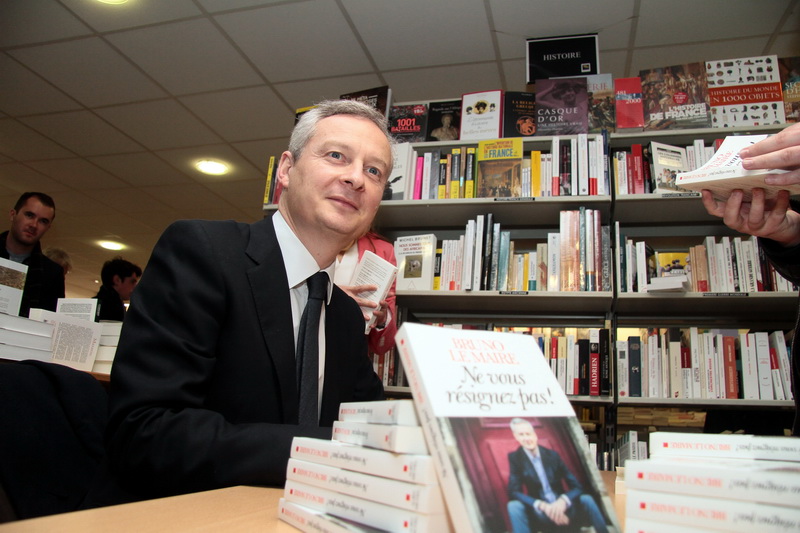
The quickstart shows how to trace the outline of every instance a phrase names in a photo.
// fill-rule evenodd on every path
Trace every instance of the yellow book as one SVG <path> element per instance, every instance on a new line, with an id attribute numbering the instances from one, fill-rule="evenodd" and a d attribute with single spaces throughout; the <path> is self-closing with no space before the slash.
<path id="1" fill-rule="evenodd" d="M 531 178 L 530 193 L 531 197 L 538 197 L 542 196 L 541 179 L 541 151 L 531 151 L 531 170 L 530 174 Z"/>
<path id="2" fill-rule="evenodd" d="M 439 163 L 439 171 L 437 195 L 438 199 L 447 199 L 447 182 L 448 160 L 447 158 L 441 158 Z"/>
<path id="3" fill-rule="evenodd" d="M 461 197 L 460 192 L 462 190 L 462 186 L 463 177 L 460 170 L 461 166 L 461 148 L 453 148 L 451 152 L 450 181 L 449 198 L 457 198 Z"/>
<path id="4" fill-rule="evenodd" d="M 476 197 L 481 198 L 510 197 L 521 197 L 521 179 L 523 152 L 523 141 L 521 137 L 482 141 L 479 142 L 476 160 L 478 168 Z"/>
<path id="5" fill-rule="evenodd" d="M 466 149 L 464 180 L 465 178 L 464 189 L 464 198 L 475 198 L 475 183 L 476 161 L 475 157 L 476 155 L 476 150 L 473 146 Z"/>
<path id="6" fill-rule="evenodd" d="M 270 156 L 269 160 L 268 167 L 266 174 L 266 182 L 263 203 L 264 206 L 270 205 L 271 201 L 270 194 L 274 171 L 275 161 L 275 156 Z"/>

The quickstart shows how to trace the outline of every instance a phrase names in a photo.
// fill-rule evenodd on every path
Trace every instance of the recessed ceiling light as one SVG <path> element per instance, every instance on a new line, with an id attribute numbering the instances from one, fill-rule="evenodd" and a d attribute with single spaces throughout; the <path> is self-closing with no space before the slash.
<path id="1" fill-rule="evenodd" d="M 207 160 L 196 161 L 195 166 L 200 172 L 211 175 L 223 175 L 229 172 L 230 168 L 227 164 L 220 161 L 207 159 Z"/>
<path id="2" fill-rule="evenodd" d="M 129 1 L 127 0 L 96 0 L 99 2 L 107 4 L 112 4 L 114 5 L 127 3 Z"/>
<path id="3" fill-rule="evenodd" d="M 109 250 L 118 251 L 127 247 L 120 243 L 113 241 L 98 241 L 98 245 L 105 249 Z"/>

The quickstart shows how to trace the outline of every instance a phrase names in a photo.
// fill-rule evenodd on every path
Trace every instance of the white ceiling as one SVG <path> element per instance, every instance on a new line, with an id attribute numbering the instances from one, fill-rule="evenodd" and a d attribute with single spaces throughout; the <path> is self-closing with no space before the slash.
<path id="1" fill-rule="evenodd" d="M 37 190 L 52 194 L 57 204 L 57 218 L 42 244 L 62 247 L 71 254 L 75 269 L 67 278 L 68 297 L 93 297 L 102 262 L 114 255 L 95 246 L 95 240 L 111 238 L 130 244 L 122 255 L 144 267 L 159 233 L 174 219 L 189 218 L 256 220 L 262 216 L 263 176 L 268 158 L 285 149 L 295 109 L 351 91 L 383 85 L 391 86 L 396 102 L 460 97 L 461 93 L 492 89 L 525 90 L 525 38 L 598 32 L 601 70 L 617 77 L 637 75 L 640 69 L 697 61 L 767 54 L 800 56 L 800 0 L 132 0 L 121 6 L 102 5 L 94 0 L 0 0 L 0 208 L 9 210 L 22 191 Z M 232 162 L 235 171 L 221 179 L 200 175 L 189 163 L 208 155 Z"/>

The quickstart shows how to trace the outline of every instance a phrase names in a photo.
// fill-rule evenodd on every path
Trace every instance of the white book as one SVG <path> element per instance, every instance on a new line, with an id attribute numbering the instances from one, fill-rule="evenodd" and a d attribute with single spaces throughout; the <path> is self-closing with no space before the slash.
<path id="1" fill-rule="evenodd" d="M 340 404 L 338 420 L 362 422 L 381 424 L 393 424 L 405 426 L 419 426 L 419 421 L 413 401 L 409 399 L 391 399 L 380 401 L 344 402 Z"/>
<path id="2" fill-rule="evenodd" d="M 467 221 L 465 231 L 463 257 L 461 262 L 462 266 L 461 279 L 461 289 L 467 291 L 472 290 L 473 274 L 475 249 L 476 233 L 476 221 L 472 219 Z"/>
<path id="3" fill-rule="evenodd" d="M 708 528 L 687 526 L 664 522 L 659 522 L 633 517 L 626 516 L 625 525 L 625 529 L 626 533 L 708 533 Z"/>
<path id="4" fill-rule="evenodd" d="M 739 351 L 741 362 L 741 378 L 743 389 L 743 399 L 760 399 L 759 383 L 759 372 L 755 342 L 755 335 L 751 333 L 739 333 Z M 766 397 L 761 399 L 771 399 Z"/>
<path id="5" fill-rule="evenodd" d="M 560 281 L 560 261 L 561 257 L 560 250 L 560 233 L 557 232 L 547 233 L 547 245 L 548 255 L 547 266 L 548 270 L 547 283 L 547 292 L 560 291 L 561 284 Z"/>
<path id="6" fill-rule="evenodd" d="M 432 152 L 425 152 L 423 155 L 423 167 L 422 182 L 421 199 L 426 200 L 430 199 L 431 178 Z"/>
<path id="7" fill-rule="evenodd" d="M 56 312 L 73 317 L 89 321 L 95 321 L 99 310 L 99 300 L 95 298 L 58 298 L 57 303 Z"/>
<path id="8" fill-rule="evenodd" d="M 101 374 L 110 374 L 113 365 L 113 361 L 100 361 L 96 360 L 93 365 L 91 372 Z"/>
<path id="9" fill-rule="evenodd" d="M 381 529 L 392 531 L 402 531 L 412 533 L 435 533 L 451 531 L 448 522 L 447 514 L 423 514 L 368 500 L 291 480 L 287 480 L 284 490 L 284 497 L 286 501 L 292 502 L 336 516 Z"/>
<path id="10" fill-rule="evenodd" d="M 618 396 L 621 398 L 625 398 L 629 396 L 628 376 L 629 369 L 628 366 L 628 345 L 627 341 L 616 341 L 617 369 L 617 384 Z"/>
<path id="11" fill-rule="evenodd" d="M 714 293 L 721 292 L 725 292 L 725 285 L 721 282 L 720 275 L 718 271 L 717 250 L 715 240 L 713 236 L 707 236 L 704 240 L 707 258 L 709 282 L 709 291 Z"/>
<path id="12" fill-rule="evenodd" d="M 690 327 L 689 330 L 690 355 L 691 359 L 691 393 L 689 397 L 694 398 L 703 398 L 702 390 L 702 358 L 702 348 L 699 336 L 699 332 L 697 327 Z"/>
<path id="13" fill-rule="evenodd" d="M 648 335 L 646 343 L 647 357 L 647 388 L 643 388 L 643 392 L 647 390 L 647 397 L 654 398 L 661 398 L 661 377 L 660 354 L 658 339 L 660 339 L 657 332 L 653 335 Z"/>
<path id="14" fill-rule="evenodd" d="M 22 296 L 25 285 L 25 281 L 27 276 L 28 266 L 5 258 L 0 258 L 0 270 L 2 283 L 0 283 L 0 314 L 4 314 L 16 316 L 19 314 Z"/>
<path id="15" fill-rule="evenodd" d="M 743 291 L 748 292 L 758 292 L 758 276 L 757 271 L 761 271 L 758 265 L 758 258 L 754 246 L 754 241 L 749 238 L 741 239 L 741 246 L 743 258 L 744 273 L 746 282 L 743 286 Z"/>
<path id="16" fill-rule="evenodd" d="M 739 434 L 718 434 L 663 432 L 652 432 L 650 436 L 650 453 L 652 457 L 671 456 L 696 457 L 769 460 L 800 462 L 800 439 L 793 437 L 767 436 L 759 436 Z"/>
<path id="17" fill-rule="evenodd" d="M 719 264 L 719 267 L 724 274 L 725 282 L 725 292 L 738 292 L 735 283 L 735 278 L 738 278 L 738 274 L 735 274 L 734 267 L 734 254 L 730 237 L 728 236 L 721 236 L 718 248 L 719 256 L 722 263 Z"/>
<path id="18" fill-rule="evenodd" d="M 0 343 L 7 345 L 32 349 L 48 351 L 52 349 L 53 338 L 44 336 L 37 335 L 1 328 L 0 329 Z"/>
<path id="19" fill-rule="evenodd" d="M 475 244 L 473 252 L 474 253 L 472 271 L 473 275 L 471 283 L 471 288 L 476 291 L 481 289 L 481 281 L 484 251 L 485 216 L 482 214 L 476 215 L 475 224 Z"/>
<path id="20" fill-rule="evenodd" d="M 576 136 L 575 142 L 577 146 L 577 166 L 578 186 L 577 190 L 579 195 L 589 195 L 589 162 L 588 141 L 588 137 L 586 133 L 581 133 Z"/>
<path id="21" fill-rule="evenodd" d="M 95 359 L 95 363 L 102 362 L 113 362 L 116 352 L 117 346 L 109 346 L 99 345 L 97 351 L 96 357 Z"/>
<path id="22" fill-rule="evenodd" d="M 102 330 L 102 325 L 96 322 L 74 317 L 67 314 L 40 309 L 32 310 L 31 317 L 54 325 L 51 362 L 60 364 L 84 371 L 91 371 L 95 361 Z"/>
<path id="23" fill-rule="evenodd" d="M 742 165 L 742 161 L 738 154 L 740 150 L 766 138 L 768 135 L 740 135 L 726 137 L 722 144 L 711 159 L 695 171 L 677 174 L 676 181 L 679 186 L 686 189 L 698 191 L 708 188 L 717 198 L 726 199 L 734 189 L 742 189 L 745 194 L 744 200 L 749 201 L 752 188 L 761 188 L 765 190 L 767 198 L 774 198 L 780 190 L 788 190 L 792 194 L 800 194 L 800 184 L 779 186 L 765 184 L 764 175 L 784 173 L 788 171 L 779 169 L 757 170 L 745 170 Z"/>
<path id="24" fill-rule="evenodd" d="M 567 397 L 560 389 L 535 339 L 529 335 L 489 331 L 443 328 L 407 322 L 399 328 L 396 342 L 403 364 L 409 374 L 411 389 L 431 452 L 438 469 L 439 478 L 454 530 L 463 533 L 488 531 L 487 518 L 497 516 L 496 504 L 476 498 L 476 486 L 485 491 L 490 479 L 500 479 L 500 465 L 509 465 L 523 453 L 514 435 L 536 433 L 539 451 L 556 463 L 558 455 L 572 475 L 582 480 L 585 493 L 592 494 L 603 518 L 611 530 L 620 531 L 611 504 L 594 459 L 590 457 L 584 434 Z M 508 481 L 490 485 L 492 490 L 504 493 L 522 491 L 522 486 L 507 487 Z M 485 449 L 488 455 L 475 455 L 472 451 Z M 507 428 L 503 437 L 497 430 Z M 489 439 L 498 444 L 490 446 Z"/>
<path id="25" fill-rule="evenodd" d="M 3 359 L 15 361 L 21 361 L 29 359 L 34 360 L 48 362 L 52 362 L 53 353 L 52 350 L 41 350 L 10 345 L 0 344 L 0 359 Z"/>
<path id="26" fill-rule="evenodd" d="M 697 526 L 715 530 L 749 533 L 783 533 L 787 531 L 797 531 L 800 526 L 800 509 L 745 501 L 735 501 L 718 498 L 701 497 L 696 495 L 677 494 L 626 488 L 626 516 L 682 525 Z"/>
<path id="27" fill-rule="evenodd" d="M 629 195 L 627 179 L 627 152 L 621 150 L 616 152 L 617 162 L 617 173 L 616 177 L 617 181 L 618 191 L 619 195 Z"/>
<path id="28" fill-rule="evenodd" d="M 332 438 L 339 441 L 401 453 L 424 454 L 429 452 L 425 443 L 422 430 L 419 426 L 404 426 L 342 421 L 333 422 L 333 429 Z"/>
<path id="29" fill-rule="evenodd" d="M 716 370 L 715 349 L 714 336 L 709 332 L 703 332 L 702 337 L 705 356 L 706 381 L 705 379 L 706 398 L 713 399 L 719 398 L 718 385 L 718 376 Z"/>
<path id="30" fill-rule="evenodd" d="M 547 184 L 551 196 L 558 195 L 559 191 L 558 187 L 553 187 L 553 184 L 557 184 L 560 183 L 560 167 L 559 163 L 560 159 L 560 138 L 554 135 L 551 139 L 551 147 L 549 160 L 551 161 L 550 170 L 550 178 Z"/>
<path id="31" fill-rule="evenodd" d="M 397 267 L 396 290 L 432 290 L 437 240 L 435 234 L 416 235 L 399 237 L 395 240 L 394 245 Z"/>
<path id="32" fill-rule="evenodd" d="M 0 312 L 0 328 L 35 335 L 47 337 L 52 337 L 55 325 L 31 319 L 31 318 L 8 314 Z"/>
<path id="33" fill-rule="evenodd" d="M 352 521 L 339 518 L 329 514 L 281 498 L 279 501 L 278 512 L 279 519 L 306 533 L 381 533 L 381 530 Z"/>
<path id="34" fill-rule="evenodd" d="M 362 298 L 375 303 L 379 303 L 386 298 L 397 275 L 398 267 L 369 250 L 365 250 L 357 264 L 350 280 L 350 286 L 373 285 L 377 287 L 375 291 L 365 291 L 358 294 Z M 361 311 L 369 317 L 365 325 L 365 334 L 369 333 L 371 327 L 375 325 L 376 318 L 374 314 L 375 308 L 362 306 Z"/>
<path id="35" fill-rule="evenodd" d="M 769 334 L 769 339 L 770 347 L 774 349 L 777 355 L 784 391 L 784 397 L 789 400 L 793 399 L 791 387 L 791 371 L 786 341 L 782 330 L 777 330 Z"/>
<path id="36" fill-rule="evenodd" d="M 355 471 L 362 472 L 413 483 L 424 484 L 434 484 L 438 482 L 432 456 L 425 454 L 404 454 L 340 442 L 335 440 L 319 439 L 304 437 L 294 437 L 291 449 L 291 457 Z"/>
<path id="37" fill-rule="evenodd" d="M 578 153 L 578 145 L 577 138 L 572 138 L 568 141 L 570 144 L 570 195 L 575 196 L 579 195 L 579 176 Z"/>
<path id="38" fill-rule="evenodd" d="M 290 458 L 287 464 L 286 478 L 343 494 L 346 494 L 408 510 L 428 514 L 445 514 L 446 508 L 439 484 L 421 485 L 382 477 L 368 473 L 350 471 L 345 469 L 298 459 Z"/>
<path id="39" fill-rule="evenodd" d="M 754 344 L 756 359 L 756 370 L 759 395 L 760 399 L 768 400 L 775 399 L 773 391 L 772 374 L 772 370 L 770 358 L 769 334 L 766 332 L 757 332 L 752 334 L 754 339 Z"/>

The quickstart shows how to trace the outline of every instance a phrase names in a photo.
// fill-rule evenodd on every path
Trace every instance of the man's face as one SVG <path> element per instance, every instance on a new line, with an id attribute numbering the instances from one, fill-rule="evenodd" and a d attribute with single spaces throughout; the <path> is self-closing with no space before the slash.
<path id="1" fill-rule="evenodd" d="M 279 174 L 284 190 L 281 197 L 281 212 L 297 235 L 306 243 L 316 240 L 330 238 L 349 242 L 367 231 L 379 207 L 392 162 L 391 148 L 387 139 L 378 127 L 367 119 L 348 115 L 336 115 L 322 120 L 317 124 L 316 131 L 296 161 L 288 151 L 282 155 Z"/>
<path id="2" fill-rule="evenodd" d="M 55 212 L 53 208 L 48 207 L 41 203 L 39 199 L 35 197 L 27 198 L 26 203 L 17 211 L 13 209 L 10 212 L 10 218 L 11 222 L 10 235 L 16 242 L 23 246 L 33 246 L 38 242 L 51 226 Z"/>
<path id="3" fill-rule="evenodd" d="M 522 447 L 528 450 L 532 451 L 537 449 L 538 442 L 538 438 L 535 431 L 531 425 L 527 423 L 519 423 L 513 425 L 512 430 L 513 436 Z"/>
<path id="4" fill-rule="evenodd" d="M 562 99 L 565 104 L 570 105 L 575 105 L 577 97 L 575 90 L 572 86 L 567 86 L 564 90 L 562 95 Z"/>
<path id="5" fill-rule="evenodd" d="M 130 300 L 131 295 L 138 282 L 139 278 L 136 274 L 132 275 L 123 279 L 116 275 L 113 278 L 113 286 L 120 296 L 123 301 L 127 301 Z"/>

